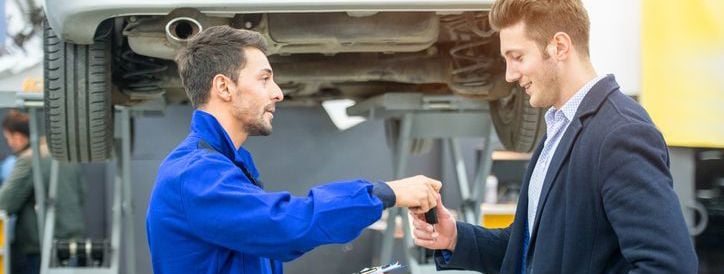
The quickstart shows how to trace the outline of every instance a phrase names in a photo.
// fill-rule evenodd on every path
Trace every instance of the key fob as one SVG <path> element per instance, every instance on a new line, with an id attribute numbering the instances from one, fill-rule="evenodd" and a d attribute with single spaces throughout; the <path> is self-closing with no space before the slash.
<path id="1" fill-rule="evenodd" d="M 427 223 L 432 224 L 437 224 L 438 222 L 436 211 L 436 207 L 429 210 L 429 211 L 425 213 L 425 219 Z"/>

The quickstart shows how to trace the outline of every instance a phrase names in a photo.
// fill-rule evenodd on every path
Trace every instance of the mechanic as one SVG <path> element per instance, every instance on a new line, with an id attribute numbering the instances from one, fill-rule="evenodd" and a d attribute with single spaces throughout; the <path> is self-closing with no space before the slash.
<path id="1" fill-rule="evenodd" d="M 242 145 L 249 136 L 265 136 L 272 133 L 272 120 L 276 111 L 275 104 L 283 100 L 284 95 L 273 79 L 273 72 L 265 53 L 266 47 L 264 39 L 259 33 L 215 25 L 194 36 L 176 58 L 183 85 L 194 108 L 189 134 L 168 156 L 161 165 L 147 212 L 147 234 L 154 272 L 158 274 L 171 273 L 282 273 L 282 262 L 292 260 L 322 244 L 349 242 L 360 235 L 361 231 L 381 217 L 383 209 L 393 206 L 408 207 L 415 213 L 423 213 L 435 206 L 441 183 L 422 175 L 389 182 L 372 182 L 362 179 L 330 183 L 312 188 L 306 197 L 294 196 L 287 192 L 265 192 L 251 155 Z"/>
<path id="2" fill-rule="evenodd" d="M 3 134 L 8 145 L 18 158 L 8 177 L 0 188 L 0 210 L 4 210 L 7 214 L 15 216 L 14 239 L 10 246 L 11 273 L 22 274 L 35 274 L 40 272 L 40 250 L 35 198 L 32 161 L 33 153 L 30 147 L 29 115 L 16 110 L 10 110 L 2 122 Z M 56 210 L 58 218 L 55 219 L 54 237 L 58 239 L 82 239 L 86 238 L 84 213 L 85 199 L 85 186 L 80 167 L 75 164 L 60 162 L 58 172 Z M 42 137 L 39 146 L 41 168 L 46 191 L 48 187 L 51 157 Z"/>

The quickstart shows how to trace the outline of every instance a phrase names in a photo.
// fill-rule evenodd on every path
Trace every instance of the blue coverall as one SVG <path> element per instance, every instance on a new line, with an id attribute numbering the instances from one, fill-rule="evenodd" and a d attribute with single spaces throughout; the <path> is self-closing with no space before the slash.
<path id="1" fill-rule="evenodd" d="M 155 186 L 151 196 L 147 213 L 146 226 L 154 273 L 159 274 L 202 273 L 267 273 L 282 274 L 282 261 L 289 261 L 322 244 L 348 242 L 359 236 L 362 230 L 380 218 L 384 207 L 394 205 L 394 194 L 386 184 L 359 180 L 332 183 L 312 188 L 306 197 L 293 196 L 287 192 L 266 193 L 257 179 L 259 175 L 250 155 L 244 148 L 236 149 L 228 135 L 213 116 L 197 109 L 193 114 L 190 133 L 168 156 L 160 166 Z"/>

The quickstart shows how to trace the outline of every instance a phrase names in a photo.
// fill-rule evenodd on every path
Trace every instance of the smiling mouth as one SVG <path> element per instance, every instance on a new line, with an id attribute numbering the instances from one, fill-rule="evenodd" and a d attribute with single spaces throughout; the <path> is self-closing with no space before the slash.
<path id="1" fill-rule="evenodd" d="M 271 118 L 274 118 L 275 109 L 273 108 L 269 108 L 271 109 L 266 109 L 265 112 L 269 113 L 271 116 Z"/>
<path id="2" fill-rule="evenodd" d="M 529 89 L 532 84 L 533 83 L 529 82 L 525 84 L 522 84 L 520 85 L 527 93 Z"/>

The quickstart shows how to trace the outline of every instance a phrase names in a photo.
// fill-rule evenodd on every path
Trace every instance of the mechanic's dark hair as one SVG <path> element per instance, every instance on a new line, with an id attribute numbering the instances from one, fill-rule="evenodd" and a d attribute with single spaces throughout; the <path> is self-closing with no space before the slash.
<path id="1" fill-rule="evenodd" d="M 22 134 L 28 138 L 30 134 L 29 127 L 29 116 L 25 113 L 12 109 L 7 112 L 3 120 L 2 124 L 2 128 L 7 131 L 13 133 L 18 133 Z"/>
<path id="2" fill-rule="evenodd" d="M 522 21 L 525 24 L 526 32 L 529 38 L 536 41 L 545 57 L 547 54 L 544 50 L 550 41 L 557 32 L 564 32 L 570 36 L 574 47 L 586 57 L 589 57 L 589 43 L 590 21 L 586 10 L 580 0 L 497 0 L 492 7 L 489 16 L 489 22 L 492 28 L 497 31 L 501 29 L 514 25 Z"/>
<path id="3" fill-rule="evenodd" d="M 237 29 L 227 26 L 214 26 L 206 29 L 191 38 L 185 47 L 178 52 L 176 59 L 180 78 L 193 107 L 197 108 L 207 103 L 213 79 L 216 75 L 221 74 L 230 78 L 236 83 L 238 79 L 238 74 L 244 67 L 246 63 L 244 48 L 249 47 L 256 48 L 266 53 L 267 47 L 265 39 L 259 32 Z"/>

